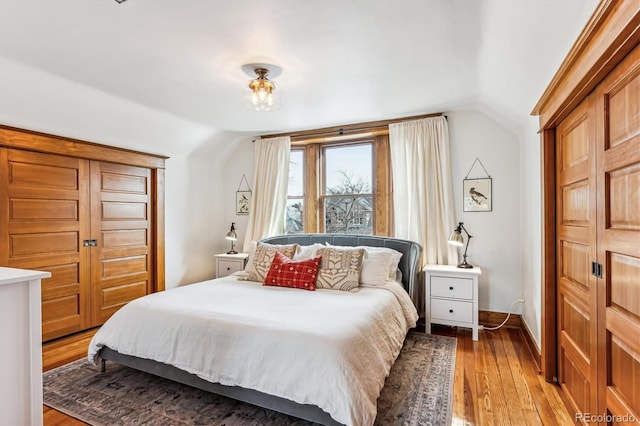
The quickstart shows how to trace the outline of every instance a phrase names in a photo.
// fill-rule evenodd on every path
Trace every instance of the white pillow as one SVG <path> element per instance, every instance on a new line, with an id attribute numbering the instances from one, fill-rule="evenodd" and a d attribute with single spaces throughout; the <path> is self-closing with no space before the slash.
<path id="1" fill-rule="evenodd" d="M 390 280 L 397 280 L 398 266 L 400 261 L 402 257 L 402 253 L 390 248 L 382 247 L 364 247 L 368 253 L 377 253 L 387 255 L 389 263 L 388 278 Z"/>
<path id="2" fill-rule="evenodd" d="M 319 243 L 314 243 L 313 245 L 303 246 L 299 246 L 297 251 L 292 260 L 299 260 L 310 259 L 316 257 L 316 253 L 319 248 L 326 247 Z"/>
<path id="3" fill-rule="evenodd" d="M 398 267 L 399 262 L 403 254 L 393 249 L 382 247 L 358 246 L 359 247 L 339 246 L 331 245 L 327 243 L 327 246 L 337 249 L 349 250 L 355 248 L 361 248 L 365 250 L 360 275 L 360 283 L 372 286 L 381 286 L 385 285 L 387 281 L 396 281 L 397 277 Z"/>
<path id="4" fill-rule="evenodd" d="M 257 241 L 250 241 L 250 245 L 248 255 L 249 253 L 248 257 L 244 270 L 246 272 L 251 272 L 253 267 L 253 261 L 255 256 L 255 252 L 257 245 Z"/>
<path id="5" fill-rule="evenodd" d="M 365 247 L 366 254 L 363 263 L 360 279 L 362 284 L 378 286 L 383 286 L 389 281 L 395 281 L 396 277 L 397 265 L 402 254 L 394 251 L 395 253 L 383 250 L 372 250 L 372 247 Z"/>

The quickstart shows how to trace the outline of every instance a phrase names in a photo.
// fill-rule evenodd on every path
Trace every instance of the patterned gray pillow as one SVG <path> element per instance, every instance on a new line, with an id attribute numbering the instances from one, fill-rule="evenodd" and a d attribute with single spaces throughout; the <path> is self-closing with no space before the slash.
<path id="1" fill-rule="evenodd" d="M 363 257 L 364 249 L 336 249 L 327 247 L 318 249 L 316 256 L 321 256 L 322 259 L 316 282 L 316 288 L 320 288 L 347 291 L 351 291 L 359 287 L 359 280 Z"/>
<path id="2" fill-rule="evenodd" d="M 258 242 L 255 251 L 251 264 L 247 266 L 246 271 L 248 275 L 247 279 L 251 281 L 264 282 L 267 274 L 270 268 L 276 252 L 279 252 L 291 259 L 297 251 L 298 244 L 284 245 L 274 245 Z"/>

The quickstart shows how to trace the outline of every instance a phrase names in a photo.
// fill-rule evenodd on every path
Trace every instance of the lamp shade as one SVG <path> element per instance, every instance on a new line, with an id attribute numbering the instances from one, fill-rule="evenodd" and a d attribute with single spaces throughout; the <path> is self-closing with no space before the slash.
<path id="1" fill-rule="evenodd" d="M 235 227 L 235 222 L 232 222 L 232 224 L 229 232 L 227 232 L 225 238 L 228 240 L 234 241 L 237 240 L 237 235 Z"/>
<path id="2" fill-rule="evenodd" d="M 464 231 L 467 237 L 467 240 L 463 256 L 463 262 L 456 267 L 461 268 L 470 269 L 474 267 L 467 262 L 467 252 L 469 245 L 469 243 L 472 237 L 464 226 L 463 222 L 459 222 L 458 226 L 455 229 L 451 234 L 448 239 L 448 243 L 455 246 L 464 246 L 464 239 L 462 235 L 462 231 Z"/>
<path id="3" fill-rule="evenodd" d="M 448 243 L 455 246 L 461 246 L 464 244 L 464 240 L 460 229 L 458 228 L 452 232 L 448 239 Z"/>
<path id="4" fill-rule="evenodd" d="M 228 254 L 237 254 L 237 252 L 234 247 L 234 243 L 237 239 L 237 235 L 235 226 L 235 222 L 232 222 L 230 229 L 230 231 L 226 233 L 225 237 L 226 239 L 231 241 L 231 250 L 226 253 Z"/>

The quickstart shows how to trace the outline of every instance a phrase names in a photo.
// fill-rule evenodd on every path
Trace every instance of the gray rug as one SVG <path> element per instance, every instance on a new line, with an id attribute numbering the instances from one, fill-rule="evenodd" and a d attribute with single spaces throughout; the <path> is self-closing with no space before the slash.
<path id="1" fill-rule="evenodd" d="M 283 425 L 300 426 L 313 423 L 213 394 L 109 362 L 105 373 L 100 373 L 85 360 L 79 360 L 44 373 L 43 380 L 45 405 L 92 425 L 206 425 L 233 426 L 260 425 L 279 426 Z M 378 414 L 375 425 L 450 425 L 452 413 L 453 379 L 455 364 L 456 338 L 428 335 L 410 331 L 399 356 L 392 369 L 378 400 Z"/>

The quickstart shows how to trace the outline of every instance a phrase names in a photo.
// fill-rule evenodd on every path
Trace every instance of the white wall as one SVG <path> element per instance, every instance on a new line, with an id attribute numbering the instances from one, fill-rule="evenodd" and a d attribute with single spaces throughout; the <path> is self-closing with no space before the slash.
<path id="1" fill-rule="evenodd" d="M 479 307 L 483 310 L 506 312 L 513 301 L 522 297 L 522 279 L 520 269 L 520 240 L 518 236 L 520 224 L 519 167 L 519 152 L 518 137 L 479 111 L 470 111 L 447 112 L 451 139 L 452 169 L 456 206 L 456 217 L 458 221 L 463 221 L 473 236 L 469 249 L 470 262 L 481 267 L 483 271 L 480 281 Z M 254 153 L 250 137 L 236 143 L 225 167 L 225 226 L 229 226 L 232 221 L 236 222 L 239 234 L 239 241 L 243 241 L 248 217 L 235 215 L 235 194 L 243 173 L 253 187 Z M 476 157 L 480 158 L 493 178 L 493 211 L 480 213 L 462 213 L 462 180 Z M 520 313 L 520 306 L 516 306 L 515 312 Z"/>
<path id="2" fill-rule="evenodd" d="M 78 84 L 0 56 L 0 123 L 8 125 L 120 147 L 170 156 L 166 163 L 166 231 L 166 287 L 169 288 L 213 277 L 215 268 L 212 255 L 224 249 L 224 225 L 223 181 L 226 150 L 217 146 L 228 146 L 237 137 L 161 112 L 124 100 L 86 86 Z"/>
<path id="3" fill-rule="evenodd" d="M 235 193 L 244 173 L 253 189 L 254 154 L 250 136 L 216 131 L 196 123 L 139 105 L 41 71 L 0 56 L 0 123 L 142 151 L 168 155 L 166 174 L 166 287 L 170 288 L 213 277 L 215 272 L 213 254 L 229 251 L 229 243 L 223 238 L 232 222 L 236 222 L 239 236 L 237 248 L 242 249 L 248 217 L 235 214 Z M 535 208 L 538 198 L 528 198 L 523 194 L 536 191 L 539 180 L 539 170 L 535 163 L 527 163 L 529 158 L 535 159 L 539 144 L 532 142 L 520 146 L 517 137 L 482 112 L 466 110 L 448 112 L 457 220 L 464 222 L 474 237 L 469 248 L 470 262 L 483 268 L 480 284 L 480 310 L 507 311 L 512 301 L 523 296 L 523 283 L 527 300 L 524 315 L 535 337 L 539 322 L 539 258 L 529 258 L 529 253 L 539 253 L 539 207 Z M 462 213 L 462 180 L 476 157 L 480 158 L 493 178 L 493 212 Z M 520 215 L 521 204 L 526 210 Z"/>
<path id="4" fill-rule="evenodd" d="M 462 222 L 473 237 L 468 248 L 469 263 L 482 268 L 482 274 L 479 280 L 479 309 L 500 312 L 507 312 L 512 302 L 523 297 L 520 251 L 521 242 L 520 227 L 520 156 L 517 136 L 481 112 L 473 110 L 447 112 L 449 125 L 456 214 L 457 221 Z M 463 182 L 476 157 L 480 159 L 492 179 L 492 212 L 463 212 L 462 190 Z M 482 177 L 484 172 L 481 167 L 475 166 L 468 178 Z M 521 313 L 520 303 L 513 308 L 515 313 Z"/>
<path id="5" fill-rule="evenodd" d="M 229 160 L 225 164 L 224 170 L 225 180 L 224 224 L 227 233 L 232 222 L 236 223 L 238 238 L 236 245 L 236 250 L 247 252 L 249 247 L 243 247 L 249 216 L 236 214 L 235 203 L 236 192 L 240 185 L 243 175 L 245 175 L 250 189 L 254 190 L 254 143 L 251 141 L 256 137 L 243 137 L 234 144 L 230 149 Z M 225 252 L 229 250 L 230 244 L 226 241 Z M 246 189 L 246 185 L 243 181 L 241 189 Z"/>
<path id="6" fill-rule="evenodd" d="M 520 142 L 520 177 L 521 183 L 520 192 L 521 219 L 520 223 L 521 235 L 521 275 L 524 297 L 526 301 L 522 316 L 539 350 L 541 346 L 541 324 L 542 310 L 541 301 L 542 271 L 542 218 L 543 210 L 542 205 L 541 170 L 542 164 L 540 136 L 537 132 L 539 120 L 535 117 L 530 117 L 527 129 Z"/>

